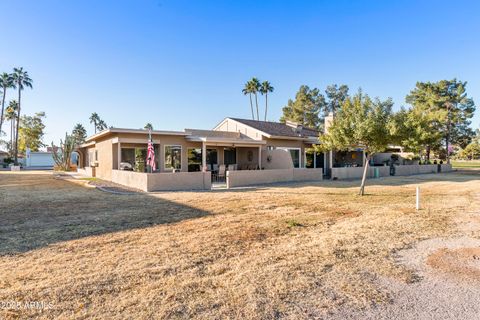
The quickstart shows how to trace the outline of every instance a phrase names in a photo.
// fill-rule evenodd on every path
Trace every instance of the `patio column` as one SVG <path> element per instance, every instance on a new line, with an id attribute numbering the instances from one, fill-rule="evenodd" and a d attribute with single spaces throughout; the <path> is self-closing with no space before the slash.
<path id="1" fill-rule="evenodd" d="M 120 170 L 121 156 L 121 144 L 119 141 L 117 144 L 117 170 Z"/>
<path id="2" fill-rule="evenodd" d="M 202 170 L 201 170 L 202 172 L 207 170 L 206 165 L 206 143 L 204 142 L 202 142 Z"/>
<path id="3" fill-rule="evenodd" d="M 258 164 L 260 171 L 262 168 L 262 162 L 261 164 L 262 156 L 261 154 L 262 148 L 260 145 L 258 148 Z"/>

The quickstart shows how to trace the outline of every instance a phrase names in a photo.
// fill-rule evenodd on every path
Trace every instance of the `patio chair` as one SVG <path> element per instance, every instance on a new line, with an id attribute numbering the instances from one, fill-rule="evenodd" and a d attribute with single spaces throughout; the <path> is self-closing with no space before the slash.
<path id="1" fill-rule="evenodd" d="M 218 173 L 216 175 L 217 179 L 218 180 L 216 181 L 225 179 L 226 173 L 226 169 L 225 165 L 221 164 L 223 165 L 219 165 L 218 169 Z"/>
<path id="2" fill-rule="evenodd" d="M 228 165 L 228 171 L 232 171 L 236 170 L 236 164 L 232 164 Z"/>

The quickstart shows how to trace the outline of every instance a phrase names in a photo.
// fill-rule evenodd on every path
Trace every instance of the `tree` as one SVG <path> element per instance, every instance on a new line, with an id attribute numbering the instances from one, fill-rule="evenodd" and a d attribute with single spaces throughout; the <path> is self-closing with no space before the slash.
<path id="1" fill-rule="evenodd" d="M 145 131 L 146 130 L 152 131 L 153 129 L 153 125 L 151 123 L 147 123 L 144 127 Z"/>
<path id="2" fill-rule="evenodd" d="M 267 121 L 268 103 L 268 93 L 270 93 L 274 91 L 274 87 L 267 81 L 265 81 L 261 83 L 260 92 L 263 95 L 265 95 L 265 112 L 264 121 Z"/>
<path id="3" fill-rule="evenodd" d="M 421 157 L 423 152 L 425 152 L 425 158 L 428 162 L 430 158 L 430 150 L 438 148 L 441 138 L 441 134 L 433 118 L 436 116 L 424 108 L 418 108 L 416 107 L 409 109 L 402 108 L 392 116 L 392 120 L 389 124 L 390 131 L 392 136 L 392 143 L 404 147 L 406 151 L 414 152 Z"/>
<path id="4" fill-rule="evenodd" d="M 242 89 L 242 93 L 245 95 L 249 94 L 249 97 L 251 109 L 252 120 L 256 119 L 255 118 L 253 109 L 252 94 L 253 93 L 250 82 L 249 80 L 246 84 L 245 82 L 244 88 Z"/>
<path id="5" fill-rule="evenodd" d="M 253 77 L 250 81 L 251 90 L 255 97 L 256 107 L 257 120 L 259 120 L 259 116 L 258 99 L 258 94 L 260 90 L 261 85 L 259 80 L 257 78 Z"/>
<path id="6" fill-rule="evenodd" d="M 287 104 L 282 110 L 283 114 L 280 120 L 282 122 L 291 121 L 296 122 L 304 126 L 320 129 L 323 123 L 323 117 L 320 117 L 320 111 L 324 109 L 325 105 L 325 98 L 317 88 L 311 89 L 307 85 L 302 85 L 297 93 L 296 92 L 295 100 L 289 100 Z"/>
<path id="7" fill-rule="evenodd" d="M 42 120 L 46 117 L 44 112 L 39 112 L 33 116 L 29 116 L 25 115 L 21 117 L 19 125 L 18 147 L 18 151 L 23 154 L 28 147 L 33 151 L 38 151 L 41 147 L 45 146 L 42 140 L 43 140 L 45 126 Z"/>
<path id="8" fill-rule="evenodd" d="M 97 131 L 97 125 L 100 120 L 100 119 L 97 113 L 95 112 L 93 113 L 92 113 L 89 119 L 90 121 L 90 123 L 94 125 L 94 132 L 96 135 Z"/>
<path id="9" fill-rule="evenodd" d="M 337 111 L 348 97 L 348 93 L 349 89 L 347 85 L 342 85 L 338 86 L 337 84 L 328 85 L 325 91 L 327 101 L 325 107 L 325 116 L 331 112 L 335 114 Z"/>
<path id="10" fill-rule="evenodd" d="M 18 107 L 17 116 L 16 133 L 15 138 L 14 157 L 14 161 L 15 165 L 18 165 L 18 144 L 19 130 L 21 110 L 21 92 L 27 87 L 32 88 L 32 80 L 29 76 L 27 71 L 24 71 L 22 67 L 18 68 L 14 68 L 12 76 L 14 84 L 18 91 Z"/>
<path id="11" fill-rule="evenodd" d="M 334 118 L 328 131 L 320 136 L 321 145 L 318 148 L 323 152 L 332 150 L 339 151 L 346 151 L 361 148 L 365 151 L 366 155 L 363 176 L 360 188 L 359 194 L 364 195 L 365 182 L 368 170 L 369 162 L 376 153 L 383 152 L 391 141 L 388 124 L 391 120 L 393 103 L 391 99 L 382 101 L 377 98 L 372 100 L 369 96 L 363 94 L 360 90 L 355 96 L 347 98 L 344 102 Z"/>
<path id="12" fill-rule="evenodd" d="M 100 119 L 98 123 L 97 124 L 97 129 L 98 131 L 102 131 L 108 128 L 107 124 L 102 120 Z"/>
<path id="13" fill-rule="evenodd" d="M 71 134 L 74 140 L 75 144 L 75 145 L 79 145 L 85 142 L 86 136 L 87 138 L 87 134 L 86 130 L 82 124 L 78 123 L 73 127 L 72 134 Z"/>
<path id="14" fill-rule="evenodd" d="M 478 140 L 474 140 L 469 144 L 462 150 L 460 151 L 459 156 L 460 158 L 464 159 L 468 159 L 472 160 L 480 158 L 480 141 Z"/>
<path id="15" fill-rule="evenodd" d="M 9 104 L 5 111 L 5 120 L 9 120 L 11 124 L 10 127 L 10 141 L 9 148 L 10 154 L 13 158 L 14 150 L 15 133 L 16 127 L 16 122 L 17 116 L 18 104 L 15 100 L 11 100 Z"/>
<path id="16" fill-rule="evenodd" d="M 70 171 L 71 161 L 71 156 L 74 150 L 75 146 L 75 138 L 67 133 L 65 135 L 65 140 L 60 140 L 60 146 L 55 146 L 53 142 L 51 144 L 53 152 L 53 157 L 56 164 L 61 170 L 66 171 Z"/>
<path id="17" fill-rule="evenodd" d="M 2 132 L 2 128 L 4 119 L 5 104 L 6 94 L 8 88 L 14 88 L 13 78 L 11 74 L 6 73 L 2 73 L 0 76 L 0 86 L 2 90 L 1 115 L 0 113 L 0 133 Z"/>
<path id="18" fill-rule="evenodd" d="M 436 82 L 417 82 L 416 86 L 406 98 L 407 103 L 411 104 L 416 108 L 425 110 L 431 114 L 433 126 L 436 126 L 441 133 L 445 146 L 447 162 L 450 163 L 450 148 L 452 143 L 464 142 L 466 136 L 471 135 L 471 129 L 469 129 L 470 121 L 475 110 L 475 105 L 473 100 L 467 97 L 466 90 L 467 83 L 454 79 L 452 80 L 443 80 Z"/>

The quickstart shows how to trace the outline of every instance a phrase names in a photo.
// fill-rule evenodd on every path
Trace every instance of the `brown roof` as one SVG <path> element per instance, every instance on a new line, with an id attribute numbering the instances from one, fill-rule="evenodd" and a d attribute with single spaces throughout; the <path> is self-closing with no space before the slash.
<path id="1" fill-rule="evenodd" d="M 229 118 L 231 119 L 249 126 L 254 128 L 267 134 L 273 136 L 299 137 L 319 137 L 319 131 L 313 128 L 303 127 L 295 128 L 284 123 L 243 119 L 235 118 Z"/>
<path id="2" fill-rule="evenodd" d="M 185 132 L 191 135 L 196 136 L 202 137 L 219 138 L 239 139 L 243 137 L 243 135 L 238 132 L 220 131 L 209 130 L 195 129 L 185 129 Z"/>

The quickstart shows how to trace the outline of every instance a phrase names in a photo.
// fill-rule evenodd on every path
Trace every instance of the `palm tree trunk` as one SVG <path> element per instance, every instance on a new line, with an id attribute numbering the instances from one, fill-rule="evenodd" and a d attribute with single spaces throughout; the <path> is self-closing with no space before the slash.
<path id="1" fill-rule="evenodd" d="M 257 120 L 259 120 L 259 113 L 258 102 L 257 93 L 255 93 L 256 109 L 257 116 Z"/>
<path id="2" fill-rule="evenodd" d="M 4 108 L 6 92 L 6 86 L 4 86 L 3 89 L 3 93 L 1 109 L 0 122 L 0 134 L 1 136 L 2 129 L 4 118 Z"/>
<path id="3" fill-rule="evenodd" d="M 264 121 L 267 121 L 267 117 L 268 103 L 268 94 L 266 91 L 265 96 L 265 114 Z"/>
<path id="4" fill-rule="evenodd" d="M 18 94 L 18 110 L 16 127 L 15 144 L 15 152 L 14 157 L 15 161 L 15 165 L 18 165 L 18 138 L 20 121 L 21 107 L 21 86 L 19 83 Z"/>
<path id="5" fill-rule="evenodd" d="M 363 175 L 360 188 L 359 195 L 363 196 L 364 194 L 365 185 L 366 181 L 366 178 L 368 170 L 369 160 L 371 156 L 372 155 L 368 155 L 365 160 L 364 169 Z"/>
<path id="6" fill-rule="evenodd" d="M 252 95 L 250 92 L 249 95 L 251 108 L 252 120 L 253 120 L 255 119 L 254 114 L 253 108 Z"/>

